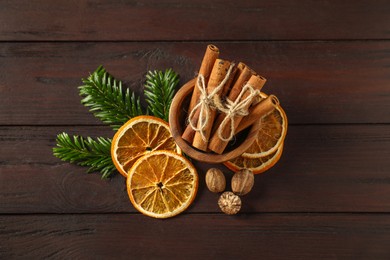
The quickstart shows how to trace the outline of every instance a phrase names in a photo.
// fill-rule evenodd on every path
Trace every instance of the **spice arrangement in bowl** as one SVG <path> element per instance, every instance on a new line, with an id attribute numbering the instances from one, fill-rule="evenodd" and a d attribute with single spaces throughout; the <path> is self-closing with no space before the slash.
<path id="1" fill-rule="evenodd" d="M 222 171 L 216 168 L 210 168 L 207 172 L 205 178 L 206 185 L 211 192 L 222 193 L 219 198 L 218 204 L 222 212 L 231 215 L 239 212 L 242 205 L 241 197 L 249 193 L 254 185 L 254 174 L 262 173 L 276 164 L 282 155 L 284 141 L 287 131 L 287 117 L 277 97 L 273 95 L 266 95 L 262 90 L 267 80 L 241 61 L 237 64 L 219 57 L 220 53 L 218 48 L 213 45 L 208 45 L 199 70 L 198 76 L 184 85 L 178 92 L 173 100 L 169 118 L 172 135 L 178 145 L 186 154 L 194 159 L 209 163 L 221 163 L 234 172 L 231 181 L 231 191 L 226 191 L 226 180 Z M 186 108 L 185 99 L 189 103 Z"/>
<path id="2" fill-rule="evenodd" d="M 273 95 L 266 95 L 262 90 L 266 82 L 265 78 L 257 73 L 243 62 L 236 64 L 227 60 L 221 59 L 219 49 L 213 45 L 208 45 L 199 70 L 198 76 L 184 85 L 175 96 L 172 102 L 169 119 L 172 135 L 181 149 L 191 157 L 197 160 L 210 163 L 219 163 L 235 159 L 248 151 L 259 138 L 260 130 L 263 137 L 265 132 L 259 122 L 276 110 L 282 111 L 277 97 Z M 286 119 L 281 125 L 282 132 L 275 142 L 267 140 L 266 146 L 274 152 L 283 141 L 287 128 Z M 190 100 L 187 108 L 184 100 Z M 279 113 L 285 115 L 284 111 Z M 260 149 L 264 148 L 263 144 Z"/>

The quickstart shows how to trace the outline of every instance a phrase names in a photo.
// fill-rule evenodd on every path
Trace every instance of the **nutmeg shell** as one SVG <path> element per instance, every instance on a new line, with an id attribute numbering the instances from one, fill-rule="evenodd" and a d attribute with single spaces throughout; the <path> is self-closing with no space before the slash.
<path id="1" fill-rule="evenodd" d="M 222 192 L 225 190 L 226 186 L 226 180 L 224 175 L 222 171 L 216 168 L 210 168 L 207 172 L 205 177 L 206 183 L 207 186 L 210 191 L 216 193 Z"/>
<path id="2" fill-rule="evenodd" d="M 236 194 L 240 196 L 246 195 L 247 194 L 252 190 L 254 183 L 254 175 L 252 171 L 248 169 L 243 169 L 239 171 L 238 171 L 233 175 L 231 183 L 232 191 Z"/>

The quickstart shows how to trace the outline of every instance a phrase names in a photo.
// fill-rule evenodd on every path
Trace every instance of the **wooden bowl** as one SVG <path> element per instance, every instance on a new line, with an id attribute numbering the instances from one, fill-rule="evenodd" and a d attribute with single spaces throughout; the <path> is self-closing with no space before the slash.
<path id="1" fill-rule="evenodd" d="M 192 79 L 181 87 L 173 99 L 172 102 L 169 115 L 169 124 L 172 135 L 177 144 L 182 150 L 185 153 L 192 158 L 199 161 L 209 163 L 221 163 L 236 158 L 245 152 L 251 145 L 256 138 L 261 124 L 256 123 L 251 126 L 248 131 L 244 131 L 237 136 L 233 145 L 230 143 L 223 154 L 218 154 L 211 152 L 204 152 L 193 147 L 181 137 L 186 125 L 185 121 L 187 117 L 187 112 L 189 101 L 194 88 L 196 79 Z"/>

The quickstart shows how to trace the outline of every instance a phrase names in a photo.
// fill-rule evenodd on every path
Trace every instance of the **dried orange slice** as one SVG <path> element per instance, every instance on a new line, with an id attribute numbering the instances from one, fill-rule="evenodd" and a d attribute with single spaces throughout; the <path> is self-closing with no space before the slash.
<path id="1" fill-rule="evenodd" d="M 274 166 L 277 163 L 281 156 L 283 149 L 283 144 L 281 144 L 279 148 L 273 153 L 269 155 L 263 157 L 253 158 L 246 158 L 242 156 L 240 156 L 232 160 L 225 162 L 224 165 L 234 172 L 245 168 L 250 169 L 251 169 L 255 175 L 256 174 L 262 173 Z"/>
<path id="2" fill-rule="evenodd" d="M 257 137 L 253 143 L 241 156 L 247 158 L 254 158 L 254 159 L 270 155 L 276 152 L 280 146 L 284 141 L 287 132 L 287 128 L 288 124 L 287 117 L 283 109 L 278 105 L 274 111 L 268 115 L 261 119 L 260 125 L 260 129 L 258 133 Z M 261 93 L 262 98 L 266 98 L 267 94 Z"/>
<path id="3" fill-rule="evenodd" d="M 134 163 L 142 156 L 156 150 L 168 150 L 181 153 L 180 149 L 176 144 L 171 134 L 168 124 L 161 119 L 151 116 L 139 116 L 131 119 L 122 126 L 116 133 L 112 141 L 111 150 L 111 157 L 117 169 L 122 175 L 126 177 L 129 170 Z"/>
<path id="4" fill-rule="evenodd" d="M 195 168 L 187 159 L 180 155 L 169 151 L 160 150 L 152 152 L 138 159 L 128 173 L 127 184 L 127 190 L 130 200 L 136 209 L 148 216 L 156 218 L 165 218 L 172 217 L 184 211 L 192 202 L 196 195 L 198 187 L 198 176 Z"/>

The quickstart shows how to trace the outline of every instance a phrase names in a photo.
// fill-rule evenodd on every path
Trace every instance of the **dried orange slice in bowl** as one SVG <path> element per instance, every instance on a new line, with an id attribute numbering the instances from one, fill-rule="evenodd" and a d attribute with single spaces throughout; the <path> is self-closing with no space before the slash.
<path id="1" fill-rule="evenodd" d="M 160 150 L 152 152 L 138 159 L 129 171 L 127 181 L 127 190 L 130 200 L 135 208 L 142 213 L 148 216 L 156 218 L 167 218 L 172 217 L 184 211 L 192 202 L 196 195 L 198 187 L 198 177 L 196 169 L 187 159 L 180 155 L 169 151 Z"/>
<path id="2" fill-rule="evenodd" d="M 261 119 L 260 124 L 260 129 L 255 140 L 252 144 L 241 156 L 247 158 L 251 158 L 255 159 L 261 157 L 267 156 L 275 153 L 283 143 L 287 132 L 288 122 L 287 117 L 283 109 L 278 104 L 273 112 L 266 116 Z M 261 98 L 266 98 L 267 94 L 261 93 Z"/>
<path id="3" fill-rule="evenodd" d="M 117 169 L 123 176 L 127 177 L 127 173 L 135 162 L 142 156 L 156 150 L 169 150 L 177 153 L 181 153 L 180 149 L 176 144 L 171 134 L 168 123 L 161 119 L 153 116 L 139 116 L 131 119 L 122 126 L 116 133 L 112 141 L 111 151 L 111 155 L 113 162 Z"/>
<path id="4" fill-rule="evenodd" d="M 279 160 L 282 154 L 283 150 L 283 144 L 281 144 L 281 146 L 273 153 L 269 155 L 261 157 L 255 158 L 246 158 L 242 156 L 240 156 L 232 160 L 225 162 L 224 165 L 231 170 L 235 172 L 236 172 L 242 169 L 250 169 L 252 170 L 254 174 L 259 174 L 264 172 L 274 166 Z"/>
<path id="5" fill-rule="evenodd" d="M 260 126 L 260 130 L 257 135 L 256 139 L 248 149 L 240 156 L 224 163 L 226 167 L 235 172 L 244 168 L 252 170 L 254 174 L 262 173 L 274 166 L 279 160 L 282 154 L 284 142 L 286 136 L 288 124 L 287 116 L 279 104 L 273 112 L 261 119 Z M 261 98 L 266 98 L 267 94 L 261 93 Z"/>

